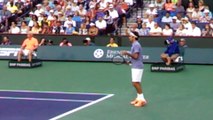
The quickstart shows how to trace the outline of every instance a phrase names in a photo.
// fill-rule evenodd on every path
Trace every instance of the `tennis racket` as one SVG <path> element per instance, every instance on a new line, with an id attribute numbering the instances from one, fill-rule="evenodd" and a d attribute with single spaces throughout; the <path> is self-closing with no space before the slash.
<path id="1" fill-rule="evenodd" d="M 124 56 L 120 54 L 117 54 L 112 57 L 112 62 L 117 65 L 126 64 L 128 64 L 130 62 L 128 61 L 127 60 Z"/>

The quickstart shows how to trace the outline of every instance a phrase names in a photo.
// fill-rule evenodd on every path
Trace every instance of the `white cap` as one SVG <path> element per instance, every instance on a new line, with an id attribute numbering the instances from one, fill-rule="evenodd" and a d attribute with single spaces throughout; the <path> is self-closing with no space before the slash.
<path id="1" fill-rule="evenodd" d="M 53 13 L 54 13 L 54 10 L 51 10 L 48 12 Z"/>
<path id="2" fill-rule="evenodd" d="M 69 5 L 65 8 L 67 9 L 71 9 L 71 6 Z"/>
<path id="3" fill-rule="evenodd" d="M 204 13 L 208 13 L 211 12 L 207 9 L 206 9 L 202 12 Z"/>
<path id="4" fill-rule="evenodd" d="M 85 39 L 85 40 L 90 41 L 92 40 L 88 37 L 86 38 Z"/>
<path id="5" fill-rule="evenodd" d="M 33 15 L 34 15 L 34 13 L 32 11 L 28 14 Z"/>
<path id="6" fill-rule="evenodd" d="M 155 7 L 154 4 L 150 4 L 149 7 Z"/>
<path id="7" fill-rule="evenodd" d="M 141 18 L 142 17 L 138 15 L 137 18 Z"/>
<path id="8" fill-rule="evenodd" d="M 177 20 L 177 18 L 178 17 L 174 16 L 171 18 Z"/>
<path id="9" fill-rule="evenodd" d="M 36 6 L 43 6 L 41 4 L 37 4 Z"/>
<path id="10" fill-rule="evenodd" d="M 94 26 L 95 24 L 94 23 L 90 23 L 90 26 Z"/>

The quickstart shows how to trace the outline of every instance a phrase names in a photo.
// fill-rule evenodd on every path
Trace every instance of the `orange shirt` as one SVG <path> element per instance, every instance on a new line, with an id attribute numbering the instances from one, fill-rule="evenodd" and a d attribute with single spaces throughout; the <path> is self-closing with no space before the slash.
<path id="1" fill-rule="evenodd" d="M 35 50 L 37 48 L 38 44 L 38 40 L 36 38 L 32 37 L 31 39 L 28 38 L 24 40 L 23 45 L 22 43 L 22 47 L 28 50 Z"/>
<path id="2" fill-rule="evenodd" d="M 174 4 L 172 3 L 165 3 L 164 8 L 165 6 L 165 10 L 169 11 L 173 11 L 174 9 L 173 8 Z"/>

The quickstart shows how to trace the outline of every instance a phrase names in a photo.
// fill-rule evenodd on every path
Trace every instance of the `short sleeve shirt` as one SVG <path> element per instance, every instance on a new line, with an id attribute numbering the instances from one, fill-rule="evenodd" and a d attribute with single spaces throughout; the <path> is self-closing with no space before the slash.
<path id="1" fill-rule="evenodd" d="M 144 65 L 143 64 L 142 58 L 143 60 L 142 55 L 142 48 L 139 42 L 137 41 L 136 41 L 132 43 L 131 52 L 131 54 L 138 53 L 139 53 L 139 57 L 136 59 L 131 58 L 131 60 L 132 66 L 130 67 L 137 69 L 143 69 Z"/>

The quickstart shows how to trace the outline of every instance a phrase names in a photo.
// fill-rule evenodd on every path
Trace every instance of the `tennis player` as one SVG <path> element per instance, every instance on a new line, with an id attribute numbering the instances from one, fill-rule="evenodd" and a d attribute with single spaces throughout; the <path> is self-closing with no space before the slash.
<path id="1" fill-rule="evenodd" d="M 139 42 L 138 41 L 138 36 L 139 36 L 137 32 L 131 32 L 127 35 L 129 35 L 129 41 L 132 43 L 131 52 L 126 51 L 122 51 L 121 53 L 122 55 L 126 55 L 130 57 L 131 59 L 131 69 L 132 83 L 134 87 L 135 88 L 137 93 L 137 97 L 132 101 L 131 100 L 131 104 L 135 106 L 136 107 L 141 107 L 145 105 L 147 103 L 144 97 L 142 90 L 141 82 L 142 78 L 144 65 L 143 66 L 142 57 L 142 48 Z"/>
<path id="2" fill-rule="evenodd" d="M 18 62 L 20 62 L 23 55 L 26 56 L 28 56 L 28 61 L 31 62 L 32 62 L 32 59 L 33 55 L 38 47 L 38 40 L 35 38 L 34 38 L 32 33 L 28 33 L 27 36 L 27 37 L 22 44 L 21 47 L 20 51 L 18 53 Z"/>

